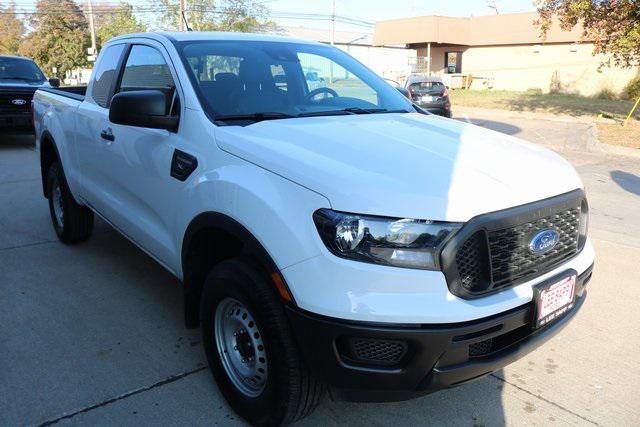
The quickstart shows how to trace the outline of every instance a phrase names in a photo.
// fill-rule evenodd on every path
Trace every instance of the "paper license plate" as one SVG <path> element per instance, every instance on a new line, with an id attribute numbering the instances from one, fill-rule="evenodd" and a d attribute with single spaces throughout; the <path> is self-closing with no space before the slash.
<path id="1" fill-rule="evenodd" d="M 538 328 L 548 324 L 554 321 L 573 308 L 575 300 L 576 275 L 570 275 L 558 281 L 544 283 L 534 287 L 535 318 L 535 327 Z"/>

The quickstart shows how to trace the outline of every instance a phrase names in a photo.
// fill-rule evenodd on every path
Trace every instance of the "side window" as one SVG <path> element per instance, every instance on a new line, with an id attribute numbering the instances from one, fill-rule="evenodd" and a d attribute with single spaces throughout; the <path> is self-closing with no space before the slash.
<path id="1" fill-rule="evenodd" d="M 175 94 L 175 85 L 169 67 L 161 53 L 156 49 L 148 46 L 140 45 L 133 45 L 126 61 L 118 92 L 129 91 L 155 89 L 164 92 L 167 99 L 167 114 L 172 106 L 176 105 L 173 98 Z"/>
<path id="2" fill-rule="evenodd" d="M 101 58 L 95 72 L 95 76 L 91 92 L 91 96 L 98 105 L 104 108 L 108 108 L 109 104 L 112 87 L 115 77 L 117 66 L 125 46 L 124 44 L 108 46 L 102 53 Z"/>
<path id="3" fill-rule="evenodd" d="M 126 62 L 120 86 L 120 91 L 140 90 L 149 89 L 169 90 L 175 87 L 169 68 L 162 55 L 157 49 L 148 46 L 138 45 L 134 45 L 131 49 Z"/>

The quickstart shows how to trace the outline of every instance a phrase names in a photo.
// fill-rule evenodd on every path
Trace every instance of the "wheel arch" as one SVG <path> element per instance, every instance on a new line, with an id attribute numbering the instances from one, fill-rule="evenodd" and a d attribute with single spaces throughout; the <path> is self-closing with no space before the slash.
<path id="1" fill-rule="evenodd" d="M 236 257 L 242 257 L 249 260 L 261 270 L 271 282 L 281 280 L 281 283 L 273 283 L 277 291 L 282 295 L 281 285 L 283 285 L 286 293 L 290 294 L 275 262 L 265 248 L 249 230 L 237 221 L 227 215 L 217 212 L 205 212 L 196 216 L 189 224 L 184 235 L 181 252 L 181 260 L 184 291 L 184 312 L 186 326 L 190 328 L 198 327 L 200 322 L 200 297 L 205 278 L 208 273 L 215 265 L 224 260 Z"/>
<path id="2" fill-rule="evenodd" d="M 42 185 L 42 189 L 44 197 L 47 198 L 47 176 L 49 168 L 54 161 L 58 161 L 61 162 L 61 157 L 54 139 L 52 135 L 48 131 L 44 131 L 41 136 L 40 141 L 40 164 Z M 64 176 L 64 169 L 63 174 Z"/>

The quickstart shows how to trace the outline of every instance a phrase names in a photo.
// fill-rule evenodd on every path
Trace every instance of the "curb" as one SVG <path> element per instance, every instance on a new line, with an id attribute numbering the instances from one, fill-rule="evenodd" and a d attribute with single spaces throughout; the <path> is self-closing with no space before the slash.
<path id="1" fill-rule="evenodd" d="M 475 114 L 487 114 L 493 117 L 512 118 L 516 118 L 530 120 L 541 120 L 565 123 L 577 123 L 588 124 L 588 130 L 586 146 L 586 151 L 611 155 L 623 156 L 640 159 L 640 149 L 611 145 L 600 142 L 598 136 L 597 123 L 616 122 L 612 120 L 606 119 L 583 115 L 584 116 L 553 115 L 545 113 L 527 112 L 470 107 L 457 109 L 454 118 L 460 119 L 464 119 Z"/>

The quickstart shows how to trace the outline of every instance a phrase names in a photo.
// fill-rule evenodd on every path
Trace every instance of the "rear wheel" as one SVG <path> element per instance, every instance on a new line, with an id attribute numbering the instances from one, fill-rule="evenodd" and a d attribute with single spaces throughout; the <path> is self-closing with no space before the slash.
<path id="1" fill-rule="evenodd" d="M 53 162 L 49 169 L 47 177 L 47 193 L 51 217 L 54 229 L 59 239 L 65 243 L 73 243 L 86 240 L 92 234 L 94 218 L 93 212 L 87 208 L 76 203 L 68 187 L 59 162 Z"/>
<path id="2" fill-rule="evenodd" d="M 210 272 L 206 280 L 201 303 L 202 329 L 204 346 L 212 372 L 222 393 L 235 411 L 253 425 L 264 426 L 288 424 L 309 415 L 320 401 L 325 389 L 323 385 L 313 378 L 309 370 L 301 359 L 286 317 L 283 304 L 275 291 L 251 263 L 241 260 L 229 260 L 221 263 Z"/>

